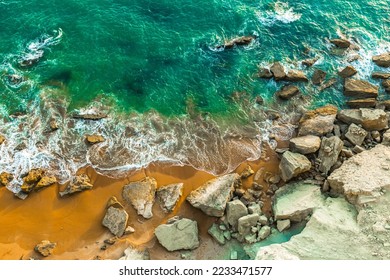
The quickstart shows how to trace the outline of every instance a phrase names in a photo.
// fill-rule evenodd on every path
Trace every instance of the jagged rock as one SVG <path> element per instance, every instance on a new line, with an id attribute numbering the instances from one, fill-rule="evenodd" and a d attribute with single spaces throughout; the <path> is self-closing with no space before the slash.
<path id="1" fill-rule="evenodd" d="M 259 219 L 259 215 L 257 214 L 249 214 L 238 219 L 238 231 L 240 235 L 244 237 L 250 233 L 252 227 L 256 226 Z"/>
<path id="2" fill-rule="evenodd" d="M 258 77 L 260 78 L 269 79 L 273 77 L 273 75 L 270 70 L 266 68 L 263 68 L 259 70 Z"/>
<path id="3" fill-rule="evenodd" d="M 311 164 L 309 160 L 303 155 L 297 153 L 293 153 L 289 151 L 288 151 L 283 154 L 279 166 L 280 173 L 281 171 L 281 176 L 284 181 L 287 181 L 300 174 L 310 170 L 311 168 Z"/>
<path id="4" fill-rule="evenodd" d="M 127 247 L 129 248 L 126 248 L 123 255 L 119 260 L 150 260 L 150 256 L 148 251 L 147 250 L 143 251 L 140 251 L 131 247 Z"/>
<path id="5" fill-rule="evenodd" d="M 227 221 L 233 228 L 237 228 L 238 219 L 248 214 L 248 210 L 246 206 L 239 200 L 235 200 L 228 202 L 226 208 L 226 215 Z"/>
<path id="6" fill-rule="evenodd" d="M 314 85 L 318 85 L 322 83 L 324 81 L 327 74 L 325 71 L 318 69 L 316 69 L 313 74 L 312 78 L 312 82 Z"/>
<path id="7" fill-rule="evenodd" d="M 347 101 L 347 105 L 351 108 L 373 108 L 376 106 L 377 102 L 375 98 L 368 98 L 366 99 L 359 99 Z"/>
<path id="8" fill-rule="evenodd" d="M 219 244 L 224 245 L 226 241 L 225 238 L 224 233 L 219 227 L 217 224 L 213 223 L 211 227 L 208 230 L 208 232 Z"/>
<path id="9" fill-rule="evenodd" d="M 332 131 L 333 129 L 334 122 L 336 118 L 337 112 L 337 108 L 331 105 L 327 105 L 305 113 L 302 117 L 299 122 L 299 127 L 298 136 L 313 135 L 318 136 L 322 136 Z"/>
<path id="10" fill-rule="evenodd" d="M 129 226 L 127 226 L 125 230 L 124 234 L 129 235 L 127 234 L 131 234 L 135 232 L 135 229 L 133 227 Z"/>
<path id="11" fill-rule="evenodd" d="M 289 229 L 291 225 L 291 221 L 288 219 L 284 220 L 278 220 L 277 223 L 277 228 L 279 232 L 283 232 L 285 230 Z"/>
<path id="12" fill-rule="evenodd" d="M 245 179 L 251 176 L 255 173 L 251 167 L 252 166 L 248 165 L 247 166 L 240 175 L 241 180 L 242 179 Z"/>
<path id="13" fill-rule="evenodd" d="M 209 216 L 222 217 L 224 213 L 226 206 L 227 202 L 231 199 L 234 189 L 234 185 L 239 176 L 238 174 L 234 173 L 232 174 L 228 174 L 211 180 L 207 182 L 201 186 L 197 189 L 191 192 L 187 198 L 187 201 L 193 206 L 200 209 Z"/>
<path id="14" fill-rule="evenodd" d="M 177 203 L 182 195 L 183 191 L 183 183 L 179 183 L 175 184 L 172 184 L 164 186 L 158 188 L 156 194 L 158 200 L 163 211 L 167 213 L 172 211 L 175 207 Z"/>
<path id="15" fill-rule="evenodd" d="M 329 41 L 337 47 L 340 48 L 349 48 L 351 46 L 351 42 L 345 39 L 344 39 L 338 38 L 340 39 L 333 39 Z"/>
<path id="16" fill-rule="evenodd" d="M 21 191 L 26 193 L 30 193 L 36 186 L 43 176 L 45 172 L 43 169 L 33 169 L 29 171 L 29 172 L 23 179 L 23 183 L 21 187 Z"/>
<path id="17" fill-rule="evenodd" d="M 226 49 L 230 49 L 237 45 L 238 46 L 242 46 L 250 44 L 255 38 L 252 36 L 242 36 L 233 39 L 225 43 L 223 46 Z M 222 46 L 217 46 L 220 47 Z"/>
<path id="18" fill-rule="evenodd" d="M 347 133 L 345 135 L 346 137 L 352 144 L 357 145 L 361 145 L 368 134 L 369 133 L 360 127 L 354 124 L 351 124 L 348 129 Z"/>
<path id="19" fill-rule="evenodd" d="M 307 154 L 314 153 L 319 149 L 321 144 L 321 140 L 320 137 L 312 135 L 305 135 L 307 136 L 303 136 L 290 139 L 290 149 L 292 152 L 296 152 L 302 154 Z"/>
<path id="20" fill-rule="evenodd" d="M 357 72 L 357 71 L 354 67 L 349 65 L 350 66 L 347 66 L 342 70 L 338 73 L 340 77 L 345 78 L 351 77 L 352 76 L 356 74 Z"/>
<path id="21" fill-rule="evenodd" d="M 80 174 L 82 175 L 78 175 L 75 177 L 73 179 L 67 186 L 64 191 L 63 191 L 59 193 L 61 197 L 67 195 L 74 194 L 72 193 L 80 192 L 85 190 L 89 190 L 93 188 L 93 184 L 91 182 L 89 177 L 85 174 Z"/>
<path id="22" fill-rule="evenodd" d="M 304 73 L 303 71 L 295 70 L 291 70 L 287 73 L 286 78 L 287 81 L 296 82 L 307 82 L 309 81 L 307 77 Z"/>
<path id="23" fill-rule="evenodd" d="M 123 209 L 110 206 L 107 210 L 107 211 L 102 222 L 103 226 L 107 227 L 110 231 L 110 232 L 118 237 L 120 237 L 125 233 L 126 225 L 127 227 L 128 216 L 127 212 Z"/>
<path id="24" fill-rule="evenodd" d="M 258 234 L 258 238 L 259 240 L 263 240 L 267 238 L 271 233 L 271 228 L 268 226 L 263 226 L 260 230 Z"/>
<path id="25" fill-rule="evenodd" d="M 104 137 L 100 135 L 95 134 L 93 135 L 87 135 L 86 138 L 87 143 L 91 145 L 103 142 L 105 141 L 105 138 Z"/>
<path id="26" fill-rule="evenodd" d="M 324 83 L 319 87 L 319 91 L 322 91 L 334 85 L 337 81 L 337 79 L 336 78 L 332 78 L 330 79 Z"/>
<path id="27" fill-rule="evenodd" d="M 363 128 L 369 131 L 377 130 L 379 131 L 388 128 L 388 118 L 385 111 L 381 109 L 375 109 L 361 108 L 359 109 L 349 109 L 341 110 L 338 114 L 337 118 L 343 122 L 347 124 L 356 123 L 354 124 L 362 125 Z"/>
<path id="28" fill-rule="evenodd" d="M 306 217 L 312 214 L 313 210 L 321 204 L 323 200 L 320 189 L 317 185 L 301 182 L 291 183 L 284 186 L 277 190 L 275 194 L 275 201 L 273 205 L 273 210 L 276 220 L 284 220 L 288 219 L 294 222 L 299 222 L 303 221 Z"/>
<path id="29" fill-rule="evenodd" d="M 275 80 L 277 81 L 282 80 L 286 78 L 286 74 L 283 66 L 280 62 L 276 62 L 270 67 L 270 71 L 271 71 L 273 75 Z"/>
<path id="30" fill-rule="evenodd" d="M 389 174 L 390 166 L 390 148 L 380 144 L 369 150 L 364 151 L 354 156 L 347 161 L 345 161 L 341 167 L 333 172 L 328 178 L 329 183 L 332 190 L 345 195 L 350 203 L 360 205 L 374 201 L 380 196 L 382 189 L 390 185 L 390 178 Z"/>
<path id="31" fill-rule="evenodd" d="M 36 185 L 35 190 L 41 189 L 52 185 L 58 182 L 55 176 L 43 176 Z"/>
<path id="32" fill-rule="evenodd" d="M 138 215 L 140 215 L 147 219 L 151 218 L 153 216 L 152 209 L 155 200 L 155 196 L 157 185 L 155 178 L 147 177 L 140 181 L 133 182 L 123 187 L 122 195 L 126 202 L 131 204 L 136 210 Z"/>
<path id="33" fill-rule="evenodd" d="M 293 85 L 285 85 L 279 90 L 275 93 L 278 97 L 284 100 L 287 100 L 300 93 L 299 88 Z"/>
<path id="34" fill-rule="evenodd" d="M 185 218 L 178 220 L 171 224 L 166 224 L 158 226 L 155 231 L 155 234 L 160 244 L 164 247 L 169 251 L 183 250 L 191 250 L 197 248 L 199 245 L 198 233 L 198 229 L 197 222 L 189 219 Z"/>
<path id="35" fill-rule="evenodd" d="M 333 137 L 326 138 L 326 137 L 322 138 L 321 144 L 321 148 L 320 148 L 318 157 L 321 163 L 320 162 L 319 170 L 324 173 L 327 174 L 332 167 L 334 166 L 343 147 L 343 142 L 340 138 L 336 136 L 331 136 Z"/>
<path id="36" fill-rule="evenodd" d="M 2 172 L 0 175 L 0 186 L 6 187 L 13 179 L 14 178 L 13 175 L 7 172 Z"/>
<path id="37" fill-rule="evenodd" d="M 247 208 L 248 209 L 248 213 L 251 214 L 258 214 L 259 216 L 262 215 L 262 211 L 260 205 L 257 203 L 250 203 Z"/>
<path id="38" fill-rule="evenodd" d="M 362 80 L 358 80 L 349 78 L 345 80 L 344 87 L 344 95 L 347 96 L 357 98 L 376 98 L 378 95 L 378 87 L 366 81 Z"/>
<path id="39" fill-rule="evenodd" d="M 378 55 L 372 57 L 373 62 L 379 66 L 384 67 L 390 67 L 390 53 L 386 53 Z"/>
<path id="40" fill-rule="evenodd" d="M 5 138 L 3 135 L 0 135 L 0 145 L 4 143 L 6 139 Z"/>
<path id="41" fill-rule="evenodd" d="M 302 65 L 309 67 L 313 66 L 318 60 L 320 58 L 316 57 L 315 58 L 303 60 L 302 63 Z"/>
<path id="42" fill-rule="evenodd" d="M 54 249 L 55 248 L 57 244 L 49 241 L 50 240 L 43 240 L 43 241 L 35 246 L 34 250 L 39 253 L 43 256 L 46 257 L 52 254 Z"/>
<path id="43" fill-rule="evenodd" d="M 390 79 L 388 79 L 383 81 L 382 80 L 382 85 L 386 92 L 389 93 L 390 93 Z"/>
<path id="44" fill-rule="evenodd" d="M 371 76 L 372 78 L 377 79 L 385 79 L 385 80 L 390 78 L 390 73 L 384 72 L 373 72 Z"/>
<path id="45" fill-rule="evenodd" d="M 107 207 L 107 209 L 111 207 L 112 207 L 120 209 L 124 209 L 123 205 L 121 204 L 115 196 L 111 196 L 107 203 L 106 209 Z"/>

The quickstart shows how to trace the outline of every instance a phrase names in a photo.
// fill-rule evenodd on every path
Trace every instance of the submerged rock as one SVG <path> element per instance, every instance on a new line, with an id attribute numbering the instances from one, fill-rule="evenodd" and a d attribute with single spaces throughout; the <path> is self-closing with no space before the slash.
<path id="1" fill-rule="evenodd" d="M 157 190 L 156 195 L 161 207 L 163 211 L 167 213 L 172 211 L 175 207 L 177 203 L 182 195 L 183 191 L 183 183 L 177 183 L 159 187 Z"/>
<path id="2" fill-rule="evenodd" d="M 319 91 L 322 91 L 334 85 L 337 81 L 337 79 L 336 78 L 332 78 L 330 79 L 324 83 L 319 87 Z"/>
<path id="3" fill-rule="evenodd" d="M 302 63 L 302 65 L 309 67 L 313 66 L 318 60 L 320 58 L 316 57 L 314 58 L 304 60 L 300 63 Z"/>
<path id="4" fill-rule="evenodd" d="M 64 191 L 60 192 L 59 193 L 61 197 L 66 195 L 70 195 L 75 193 L 77 192 L 81 192 L 85 190 L 89 190 L 93 188 L 93 184 L 91 182 L 89 177 L 85 174 L 80 174 L 82 175 L 78 175 L 75 177 L 73 179 L 67 186 Z"/>
<path id="5" fill-rule="evenodd" d="M 361 108 L 359 109 L 349 109 L 341 110 L 338 114 L 337 118 L 343 122 L 347 124 L 356 123 L 354 124 L 362 125 L 363 128 L 369 131 L 379 130 L 378 131 L 388 128 L 388 117 L 385 111 L 381 109 L 375 109 Z"/>
<path id="6" fill-rule="evenodd" d="M 373 62 L 379 66 L 384 67 L 390 67 L 390 53 L 386 53 L 378 55 L 372 57 Z"/>
<path id="7" fill-rule="evenodd" d="M 191 192 L 187 198 L 187 201 L 193 206 L 200 209 L 209 216 L 222 217 L 225 211 L 226 206 L 227 202 L 231 199 L 234 189 L 234 185 L 236 181 L 240 176 L 235 173 L 229 174 L 210 180 L 201 186 L 197 189 Z"/>
<path id="8" fill-rule="evenodd" d="M 290 139 L 290 148 L 292 152 L 296 152 L 302 154 L 307 154 L 314 153 L 319 149 L 321 144 L 321 140 L 320 137 L 312 135 L 305 135 L 307 136 L 303 136 Z"/>
<path id="9" fill-rule="evenodd" d="M 340 138 L 336 136 L 331 136 L 333 137 L 326 138 L 326 137 L 322 138 L 321 146 L 318 157 L 321 163 L 320 162 L 319 170 L 324 173 L 327 174 L 333 166 L 334 166 L 338 159 L 338 157 L 343 147 L 343 142 Z"/>
<path id="10" fill-rule="evenodd" d="M 357 98 L 376 98 L 378 95 L 378 87 L 366 81 L 353 79 L 350 78 L 345 80 L 344 89 L 344 95 L 347 96 Z"/>
<path id="11" fill-rule="evenodd" d="M 311 164 L 309 160 L 303 155 L 297 153 L 293 153 L 289 151 L 286 151 L 283 155 L 280 162 L 279 167 L 280 173 L 281 171 L 281 176 L 284 181 L 287 181 L 299 175 L 300 174 L 310 170 L 311 168 Z"/>
<path id="12" fill-rule="evenodd" d="M 327 105 L 305 113 L 300 120 L 299 125 L 298 135 L 301 136 L 309 135 L 322 136 L 332 131 L 334 122 L 336 118 L 337 112 L 337 108 L 332 105 Z"/>
<path id="13" fill-rule="evenodd" d="M 193 250 L 199 246 L 198 229 L 197 222 L 189 219 L 183 218 L 174 222 L 170 224 L 166 224 L 158 226 L 155 230 L 155 234 L 160 244 L 164 247 L 169 251 L 183 250 Z"/>
<path id="14" fill-rule="evenodd" d="M 39 253 L 43 256 L 46 257 L 52 254 L 54 249 L 55 248 L 57 244 L 49 241 L 50 240 L 43 240 L 43 241 L 35 246 L 34 250 Z"/>
<path id="15" fill-rule="evenodd" d="M 123 209 L 119 208 L 115 208 L 114 206 L 110 206 L 107 210 L 102 222 L 102 225 L 108 228 L 112 234 L 117 235 L 115 236 L 120 237 L 125 233 L 126 225 L 127 227 L 128 216 L 127 212 Z"/>
<path id="16" fill-rule="evenodd" d="M 155 178 L 147 177 L 140 181 L 134 182 L 124 186 L 122 193 L 123 198 L 135 208 L 138 214 L 142 216 L 147 219 L 151 218 L 153 216 L 152 209 L 155 200 L 155 196 L 157 185 Z"/>
<path id="17" fill-rule="evenodd" d="M 280 62 L 276 62 L 271 66 L 270 71 L 271 71 L 273 75 L 275 80 L 277 81 L 282 80 L 286 78 L 286 74 L 283 66 Z"/>
<path id="18" fill-rule="evenodd" d="M 337 74 L 343 78 L 347 78 L 352 76 L 356 74 L 357 72 L 357 71 L 354 67 L 349 65 L 350 66 L 347 66 Z"/>
<path id="19" fill-rule="evenodd" d="M 275 93 L 278 97 L 284 100 L 287 100 L 300 93 L 299 88 L 293 85 L 285 85 L 279 90 Z"/>

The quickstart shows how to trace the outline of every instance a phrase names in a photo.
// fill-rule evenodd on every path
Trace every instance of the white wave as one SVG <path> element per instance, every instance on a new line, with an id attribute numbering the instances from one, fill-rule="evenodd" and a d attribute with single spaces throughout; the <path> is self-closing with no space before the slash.
<path id="1" fill-rule="evenodd" d="M 288 3 L 277 1 L 275 3 L 272 11 L 256 11 L 256 14 L 259 21 L 265 25 L 272 25 L 276 22 L 281 22 L 286 24 L 297 21 L 301 18 L 302 14 L 294 12 L 294 8 L 290 7 Z"/>

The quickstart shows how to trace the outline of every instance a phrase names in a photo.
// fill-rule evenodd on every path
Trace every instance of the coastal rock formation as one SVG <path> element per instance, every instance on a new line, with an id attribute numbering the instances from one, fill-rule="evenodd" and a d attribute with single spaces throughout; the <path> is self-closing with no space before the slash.
<path id="1" fill-rule="evenodd" d="M 128 216 L 127 212 L 123 209 L 114 207 L 115 206 L 110 206 L 107 210 L 102 222 L 102 225 L 108 228 L 112 234 L 117 235 L 115 236 L 120 237 L 125 233 L 126 225 L 127 227 Z"/>
<path id="2" fill-rule="evenodd" d="M 91 145 L 103 142 L 105 141 L 105 138 L 102 136 L 100 135 L 95 134 L 91 135 L 87 135 L 86 138 L 87 143 Z"/>
<path id="3" fill-rule="evenodd" d="M 170 224 L 166 224 L 158 226 L 155 230 L 155 234 L 160 244 L 164 247 L 169 251 L 183 250 L 191 250 L 197 248 L 199 245 L 198 233 L 198 229 L 197 222 L 186 218 L 185 218 L 174 221 L 174 222 Z"/>
<path id="4" fill-rule="evenodd" d="M 64 191 L 60 192 L 59 193 L 61 197 L 67 195 L 73 194 L 77 192 L 80 192 L 85 190 L 89 190 L 93 188 L 93 184 L 91 182 L 89 177 L 85 174 L 80 174 L 82 175 L 78 175 L 75 177 L 73 179 L 67 186 Z"/>
<path id="5" fill-rule="evenodd" d="M 357 72 L 357 71 L 354 67 L 349 65 L 350 66 L 347 66 L 338 73 L 340 77 L 345 78 L 351 77 L 352 76 L 356 74 Z"/>
<path id="6" fill-rule="evenodd" d="M 325 138 L 327 137 L 322 138 L 321 145 L 321 149 L 320 147 L 318 158 L 320 162 L 319 170 L 324 173 L 327 174 L 337 161 L 339 155 L 343 147 L 343 142 L 340 138 L 336 136 L 331 136 L 333 137 Z"/>
<path id="7" fill-rule="evenodd" d="M 320 69 L 316 69 L 313 74 L 312 78 L 312 82 L 314 85 L 318 85 L 322 83 L 325 79 L 327 73 L 324 71 Z"/>
<path id="8" fill-rule="evenodd" d="M 275 93 L 280 99 L 287 100 L 300 93 L 299 88 L 293 85 L 284 85 L 280 90 Z"/>
<path id="9" fill-rule="evenodd" d="M 387 53 L 378 55 L 372 57 L 373 62 L 379 66 L 384 67 L 390 67 L 390 53 Z"/>
<path id="10" fill-rule="evenodd" d="M 373 72 L 371 76 L 372 78 L 377 79 L 389 79 L 390 77 L 390 73 L 384 72 Z"/>
<path id="11" fill-rule="evenodd" d="M 133 182 L 123 187 L 122 195 L 126 202 L 129 203 L 136 209 L 137 213 L 147 219 L 151 218 L 153 216 L 152 209 L 155 200 L 155 196 L 157 185 L 155 178 L 147 177 L 140 181 Z"/>
<path id="12" fill-rule="evenodd" d="M 376 98 L 378 95 L 378 87 L 366 81 L 362 80 L 358 80 L 350 78 L 345 80 L 344 89 L 344 95 L 347 96 L 357 98 Z"/>
<path id="13" fill-rule="evenodd" d="M 164 212 L 168 213 L 172 211 L 175 207 L 183 192 L 183 183 L 179 183 L 175 184 L 172 184 L 164 186 L 162 186 L 157 189 L 156 196 L 160 204 L 160 205 Z"/>
<path id="14" fill-rule="evenodd" d="M 286 78 L 286 74 L 283 65 L 279 62 L 275 62 L 270 68 L 271 73 L 272 71 L 273 76 L 276 81 L 282 80 Z"/>
<path id="15" fill-rule="evenodd" d="M 376 106 L 377 102 L 375 98 L 365 98 L 367 99 L 362 99 L 350 100 L 345 103 L 351 108 L 373 108 Z"/>
<path id="16" fill-rule="evenodd" d="M 248 210 L 246 206 L 239 200 L 235 200 L 228 202 L 226 208 L 226 215 L 227 221 L 234 229 L 237 227 L 238 219 L 248 214 Z"/>
<path id="17" fill-rule="evenodd" d="M 299 175 L 300 174 L 310 170 L 311 168 L 311 164 L 309 160 L 303 155 L 297 153 L 293 153 L 289 151 L 286 151 L 283 155 L 280 162 L 279 167 L 280 173 L 281 171 L 281 176 L 284 181 L 287 181 Z"/>
<path id="18" fill-rule="evenodd" d="M 292 152 L 296 152 L 302 154 L 307 154 L 314 153 L 319 149 L 321 144 L 321 140 L 320 137 L 312 135 L 305 135 L 307 136 L 303 136 L 290 139 L 290 149 Z"/>
<path id="19" fill-rule="evenodd" d="M 357 145 L 361 145 L 368 134 L 369 133 L 360 127 L 352 123 L 349 127 L 347 132 L 345 135 L 345 136 L 352 144 Z"/>
<path id="20" fill-rule="evenodd" d="M 297 70 L 291 70 L 287 73 L 286 78 L 287 81 L 296 82 L 307 82 L 309 81 L 307 77 L 304 73 L 303 71 Z"/>
<path id="21" fill-rule="evenodd" d="M 381 109 L 375 109 L 361 108 L 359 109 L 348 109 L 342 110 L 338 113 L 337 118 L 341 121 L 347 124 L 356 123 L 354 124 L 362 125 L 363 128 L 369 131 L 379 130 L 378 131 L 388 128 L 388 117 L 385 111 Z"/>
<path id="22" fill-rule="evenodd" d="M 224 214 L 227 202 L 231 199 L 232 194 L 234 190 L 234 185 L 236 181 L 240 176 L 235 173 L 229 174 L 210 180 L 201 186 L 197 189 L 191 192 L 187 198 L 187 201 L 193 206 L 200 209 L 209 216 L 222 217 Z"/>
<path id="23" fill-rule="evenodd" d="M 340 48 L 349 48 L 351 46 L 351 42 L 345 39 L 337 38 L 339 39 L 333 39 L 329 41 L 337 47 Z"/>
<path id="24" fill-rule="evenodd" d="M 50 240 L 44 240 L 40 242 L 40 243 L 35 246 L 34 250 L 39 253 L 43 256 L 46 257 L 52 254 L 54 249 L 55 248 L 57 244 L 49 241 Z"/>
<path id="25" fill-rule="evenodd" d="M 314 110 L 306 112 L 299 121 L 299 125 L 298 136 L 313 135 L 318 136 L 322 136 L 332 131 L 333 129 L 333 124 L 336 118 L 337 112 L 337 107 L 330 105 L 320 107 Z"/>
<path id="26" fill-rule="evenodd" d="M 35 187 L 36 189 L 37 184 L 41 179 L 43 176 L 45 172 L 43 169 L 31 169 L 28 173 L 23 179 L 23 183 L 21 187 L 21 191 L 25 193 L 30 193 Z"/>

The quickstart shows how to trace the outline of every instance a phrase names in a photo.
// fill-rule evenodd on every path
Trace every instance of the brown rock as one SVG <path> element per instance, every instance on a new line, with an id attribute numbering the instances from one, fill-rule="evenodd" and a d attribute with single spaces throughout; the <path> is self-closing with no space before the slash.
<path id="1" fill-rule="evenodd" d="M 104 137 L 100 135 L 95 134 L 93 135 L 88 135 L 86 136 L 86 140 L 89 144 L 93 145 L 94 144 L 100 143 L 105 141 L 105 138 Z"/>
<path id="2" fill-rule="evenodd" d="M 331 105 L 327 105 L 305 113 L 299 121 L 299 125 L 298 136 L 311 135 L 322 136 L 332 131 L 333 129 L 333 124 L 336 118 L 337 112 L 337 107 Z"/>
<path id="3" fill-rule="evenodd" d="M 51 130 L 54 131 L 60 128 L 59 127 L 59 126 L 56 120 L 51 120 L 49 124 Z"/>
<path id="4" fill-rule="evenodd" d="M 318 69 L 317 68 L 314 72 L 313 76 L 312 77 L 312 83 L 316 85 L 317 85 L 321 84 L 324 80 L 326 76 L 327 73 L 325 71 Z"/>
<path id="5" fill-rule="evenodd" d="M 4 187 L 8 185 L 10 181 L 14 180 L 13 179 L 13 175 L 9 173 L 5 172 L 2 172 L 0 175 L 0 187 L 2 186 Z"/>
<path id="6" fill-rule="evenodd" d="M 119 202 L 115 196 L 111 196 L 108 202 L 107 203 L 106 209 L 107 208 L 112 207 L 122 209 L 124 208 L 122 204 Z"/>
<path id="7" fill-rule="evenodd" d="M 275 93 L 278 97 L 284 100 L 287 100 L 300 93 L 299 89 L 296 86 L 292 85 L 284 85 L 280 90 Z"/>
<path id="8" fill-rule="evenodd" d="M 65 195 L 69 195 L 74 193 L 79 192 L 86 190 L 89 190 L 93 188 L 93 184 L 91 182 L 89 178 L 86 174 L 80 174 L 82 175 L 78 175 L 75 177 L 73 179 L 67 186 L 65 190 L 59 193 L 61 197 Z"/>
<path id="9" fill-rule="evenodd" d="M 3 135 L 0 135 L 0 145 L 4 143 L 6 139 L 5 138 Z"/>
<path id="10" fill-rule="evenodd" d="M 277 81 L 282 80 L 286 78 L 286 73 L 285 73 L 283 65 L 279 62 L 276 62 L 271 66 L 270 71 L 271 71 L 273 75 L 275 80 Z"/>
<path id="11" fill-rule="evenodd" d="M 390 77 L 390 73 L 382 72 L 373 72 L 371 76 L 372 78 L 377 79 L 389 79 Z"/>
<path id="12" fill-rule="evenodd" d="M 125 232 L 128 220 L 128 216 L 127 212 L 123 209 L 116 208 L 112 206 L 107 209 L 107 210 L 104 218 L 102 222 L 102 225 L 108 228 L 112 234 L 116 235 L 117 237 L 121 237 Z"/>
<path id="13" fill-rule="evenodd" d="M 390 53 L 387 53 L 378 55 L 372 57 L 373 62 L 379 66 L 384 67 L 390 67 Z"/>
<path id="14" fill-rule="evenodd" d="M 375 98 L 369 98 L 365 99 L 360 99 L 347 101 L 347 105 L 352 108 L 373 108 L 376 106 L 376 102 L 377 102 Z"/>
<path id="15" fill-rule="evenodd" d="M 344 95 L 356 98 L 376 98 L 378 95 L 378 87 L 373 85 L 367 81 L 361 80 L 350 79 L 346 79 L 345 81 L 344 88 Z"/>
<path id="16" fill-rule="evenodd" d="M 351 44 L 350 41 L 349 41 L 345 39 L 333 39 L 329 41 L 337 47 L 340 48 L 346 48 L 350 47 Z"/>
<path id="17" fill-rule="evenodd" d="M 29 172 L 23 179 L 23 183 L 21 187 L 21 191 L 25 193 L 28 193 L 32 191 L 36 186 L 39 181 L 40 181 L 44 174 L 44 170 L 42 169 L 33 169 L 29 171 Z"/>
<path id="18" fill-rule="evenodd" d="M 307 59 L 302 61 L 302 65 L 309 67 L 310 67 L 316 63 L 317 62 L 319 58 L 315 57 L 317 58 Z"/>
<path id="19" fill-rule="evenodd" d="M 296 70 L 291 70 L 287 73 L 286 78 L 287 81 L 296 82 L 308 82 L 308 78 L 306 76 L 302 71 Z"/>
<path id="20" fill-rule="evenodd" d="M 357 70 L 352 66 L 347 66 L 337 74 L 343 78 L 347 78 L 352 76 L 356 74 L 357 72 Z"/>
<path id="21" fill-rule="evenodd" d="M 382 85 L 387 93 L 390 93 L 390 79 L 386 79 L 388 80 L 384 80 L 382 83 Z"/>
<path id="22" fill-rule="evenodd" d="M 349 109 L 341 110 L 338 114 L 337 118 L 341 121 L 347 124 L 351 124 L 352 123 L 360 125 L 366 130 L 371 131 L 377 130 L 379 131 L 388 128 L 388 119 L 387 115 L 385 111 L 380 109 L 375 109 L 362 108 L 358 109 Z"/>
<path id="23" fill-rule="evenodd" d="M 250 44 L 254 39 L 254 37 L 250 36 L 241 36 L 243 37 L 238 37 L 231 40 L 225 43 L 224 46 L 225 49 L 230 49 L 237 45 L 237 46 L 241 46 Z"/>
<path id="24" fill-rule="evenodd" d="M 50 186 L 56 183 L 57 181 L 56 177 L 52 176 L 43 176 L 39 181 L 36 186 L 35 189 L 36 190 L 46 187 Z"/>
<path id="25" fill-rule="evenodd" d="M 273 77 L 273 75 L 270 70 L 266 68 L 263 68 L 259 70 L 258 77 L 261 78 L 269 79 Z"/>
<path id="26" fill-rule="evenodd" d="M 336 78 L 332 78 L 330 79 L 324 83 L 319 87 L 319 90 L 322 91 L 334 85 L 337 81 L 337 79 Z"/>
<path id="27" fill-rule="evenodd" d="M 247 166 L 240 175 L 241 179 L 245 179 L 253 175 L 254 173 L 254 172 L 251 167 L 252 166 L 247 165 Z"/>
<path id="28" fill-rule="evenodd" d="M 99 120 L 105 118 L 107 118 L 108 115 L 105 113 L 96 111 L 96 112 L 89 113 L 85 113 L 73 114 L 73 116 L 72 117 L 76 119 L 93 120 Z"/>
<path id="29" fill-rule="evenodd" d="M 47 240 L 43 240 L 43 241 L 35 246 L 34 250 L 39 253 L 43 256 L 46 257 L 52 254 L 54 249 L 55 248 L 57 244 L 49 241 Z"/>

